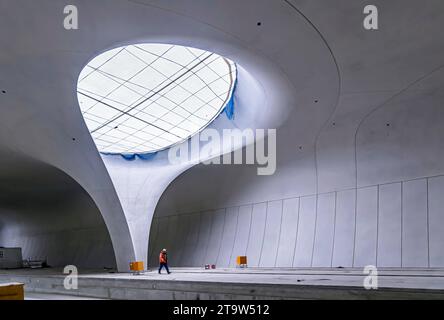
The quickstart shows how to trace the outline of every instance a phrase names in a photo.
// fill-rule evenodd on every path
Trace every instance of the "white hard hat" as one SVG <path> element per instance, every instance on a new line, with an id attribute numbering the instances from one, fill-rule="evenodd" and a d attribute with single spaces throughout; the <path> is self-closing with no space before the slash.
<path id="1" fill-rule="evenodd" d="M 167 251 L 164 247 L 164 249 L 161 250 L 165 252 Z"/>

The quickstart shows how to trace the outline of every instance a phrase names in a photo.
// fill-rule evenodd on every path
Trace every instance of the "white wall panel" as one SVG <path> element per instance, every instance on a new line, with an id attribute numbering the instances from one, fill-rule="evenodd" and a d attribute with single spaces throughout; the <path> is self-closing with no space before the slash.
<path id="1" fill-rule="evenodd" d="M 156 256 L 154 248 L 155 248 L 155 244 L 158 232 L 158 218 L 153 218 L 150 232 L 149 243 L 149 250 L 148 254 L 149 254 L 148 260 L 149 266 L 153 266 L 157 264 L 155 257 Z"/>
<path id="2" fill-rule="evenodd" d="M 428 267 L 428 248 L 427 225 L 427 183 L 425 179 L 420 180 L 409 181 L 403 183 L 403 218 L 402 257 L 402 267 Z"/>
<path id="3" fill-rule="evenodd" d="M 335 230 L 335 211 L 336 201 L 335 193 L 329 193 L 327 194 L 322 194 L 318 196 L 317 208 L 316 229 L 313 258 L 313 267 L 331 267 L 333 243 Z"/>
<path id="4" fill-rule="evenodd" d="M 292 264 L 295 250 L 297 231 L 298 226 L 299 208 L 299 198 L 294 198 L 290 199 L 283 200 L 283 208 L 281 229 L 276 266 L 281 267 L 292 267 Z"/>
<path id="5" fill-rule="evenodd" d="M 397 183 L 395 184 L 381 185 L 379 188 L 379 207 L 378 230 L 378 249 L 377 266 L 384 267 L 401 267 L 401 212 L 402 208 L 401 197 L 401 183 Z"/>
<path id="6" fill-rule="evenodd" d="M 444 267 L 444 177 L 429 178 L 428 193 L 429 205 L 429 223 L 430 257 L 430 267 Z"/>
<path id="7" fill-rule="evenodd" d="M 236 265 L 236 256 L 242 256 L 246 255 L 247 248 L 250 231 L 251 223 L 252 210 L 253 206 L 248 204 L 247 206 L 241 206 L 239 209 L 239 213 L 236 234 L 232 255 L 230 263 L 230 268 Z"/>
<path id="8" fill-rule="evenodd" d="M 164 241 L 166 240 L 168 227 L 168 217 L 162 217 L 158 219 L 158 229 L 156 239 L 154 242 L 153 250 L 154 260 L 154 266 L 158 264 L 158 256 L 160 252 L 164 247 L 165 243 Z"/>
<path id="9" fill-rule="evenodd" d="M 335 267 L 351 267 L 353 263 L 354 240 L 355 224 L 355 190 L 347 190 L 343 191 L 337 192 L 336 199 L 336 219 L 332 266 Z"/>
<path id="10" fill-rule="evenodd" d="M 216 264 L 218 256 L 220 251 L 223 233 L 224 228 L 225 216 L 225 209 L 221 209 L 214 211 L 212 218 L 211 231 L 206 252 L 206 256 L 205 259 L 206 263 L 211 264 Z"/>
<path id="11" fill-rule="evenodd" d="M 230 207 L 232 208 L 227 208 L 226 213 L 222 241 L 219 254 L 217 261 L 217 265 L 220 267 L 228 267 L 230 262 L 231 257 L 236 233 L 238 219 L 239 207 Z"/>
<path id="12" fill-rule="evenodd" d="M 360 267 L 368 265 L 376 265 L 377 235 L 377 222 L 378 200 L 378 187 L 369 187 L 367 188 L 358 189 L 357 194 L 356 232 L 354 264 L 355 267 Z"/>
<path id="13" fill-rule="evenodd" d="M 178 216 L 178 221 L 177 236 L 175 239 L 175 243 L 173 247 L 172 251 L 169 256 L 169 263 L 173 266 L 182 266 L 183 259 L 185 259 L 185 246 L 187 238 L 190 221 L 190 214 L 183 214 Z"/>
<path id="14" fill-rule="evenodd" d="M 206 263 L 205 259 L 206 257 L 206 253 L 209 241 L 212 223 L 212 217 L 213 215 L 211 211 L 201 213 L 198 241 L 197 245 L 195 249 L 196 254 L 193 262 L 193 266 L 203 267 Z"/>
<path id="15" fill-rule="evenodd" d="M 258 266 L 259 264 L 260 257 L 262 246 L 265 228 L 266 212 L 266 203 L 259 203 L 253 205 L 252 221 L 250 235 L 248 243 L 247 251 L 248 265 L 254 267 Z"/>
<path id="16" fill-rule="evenodd" d="M 279 242 L 281 228 L 282 212 L 282 200 L 277 201 L 272 201 L 268 202 L 267 209 L 266 223 L 261 255 L 259 265 L 262 267 L 274 267 L 276 262 L 277 253 Z"/>
<path id="17" fill-rule="evenodd" d="M 188 232 L 181 261 L 181 265 L 186 267 L 193 266 L 193 258 L 194 258 L 199 235 L 200 219 L 201 213 L 194 213 L 189 216 L 189 225 Z"/>
<path id="18" fill-rule="evenodd" d="M 310 196 L 308 197 L 301 197 L 300 200 L 301 202 L 300 207 L 299 222 L 295 253 L 293 264 L 294 267 L 304 267 L 311 266 L 315 226 L 316 202 L 316 196 Z"/>
<path id="19" fill-rule="evenodd" d="M 177 240 L 176 240 L 178 228 L 178 221 L 179 219 L 177 215 L 173 215 L 175 216 L 169 216 L 168 219 L 168 224 L 167 233 L 165 236 L 164 242 L 165 242 L 164 246 L 168 251 L 168 256 L 169 262 L 170 264 L 173 259 L 175 259 L 177 254 L 180 249 L 181 248 L 177 248 Z"/>

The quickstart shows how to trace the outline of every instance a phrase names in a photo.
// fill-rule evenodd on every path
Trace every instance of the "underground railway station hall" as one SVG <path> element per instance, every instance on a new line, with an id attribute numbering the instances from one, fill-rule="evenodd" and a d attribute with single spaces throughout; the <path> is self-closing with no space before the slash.
<path id="1" fill-rule="evenodd" d="M 211 313 L 265 315 L 276 311 L 266 300 L 444 300 L 444 0 L 0 0 L 0 300 L 145 300 L 161 300 L 172 305 L 169 313 L 207 318 Z M 221 310 L 180 304 L 176 301 L 224 300 Z M 255 304 L 225 304 L 235 300 L 256 300 Z"/>

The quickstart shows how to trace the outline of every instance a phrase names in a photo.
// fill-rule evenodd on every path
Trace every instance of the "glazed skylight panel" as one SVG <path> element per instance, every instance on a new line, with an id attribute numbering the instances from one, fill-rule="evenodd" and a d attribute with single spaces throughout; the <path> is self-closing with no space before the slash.
<path id="1" fill-rule="evenodd" d="M 78 81 L 78 97 L 82 113 L 86 123 L 100 152 L 120 153 L 153 152 L 183 141 L 204 128 L 218 116 L 230 97 L 236 75 L 234 63 L 213 53 L 187 47 L 156 44 L 138 44 L 110 50 L 94 59 L 83 69 Z"/>

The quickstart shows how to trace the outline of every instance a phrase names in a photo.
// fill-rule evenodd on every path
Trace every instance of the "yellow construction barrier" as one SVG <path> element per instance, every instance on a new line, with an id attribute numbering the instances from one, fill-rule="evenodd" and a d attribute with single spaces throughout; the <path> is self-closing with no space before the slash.
<path id="1" fill-rule="evenodd" d="M 22 283 L 5 283 L 1 284 L 0 282 L 0 300 L 24 300 L 24 284 Z"/>
<path id="2" fill-rule="evenodd" d="M 137 261 L 135 262 L 130 262 L 130 270 L 138 274 L 144 271 L 144 265 L 143 261 Z"/>
<path id="3" fill-rule="evenodd" d="M 238 268 L 239 267 L 246 267 L 247 265 L 247 257 L 245 256 L 237 256 L 237 260 L 236 260 Z"/>

